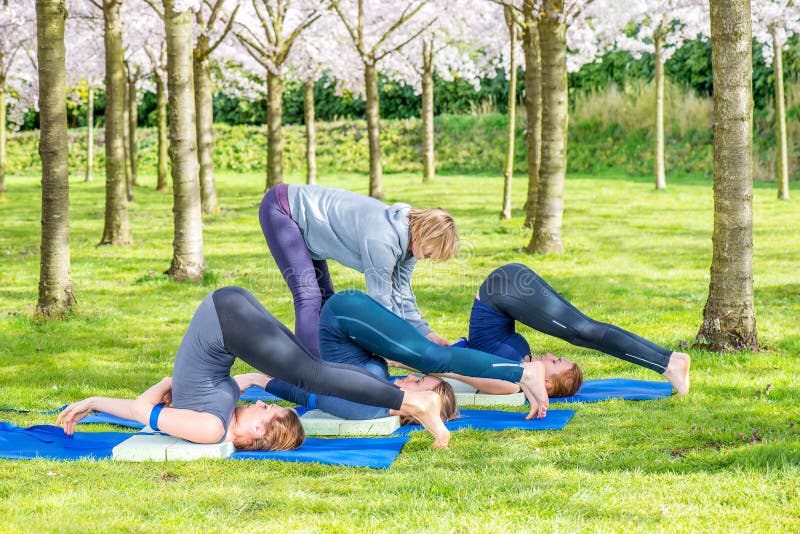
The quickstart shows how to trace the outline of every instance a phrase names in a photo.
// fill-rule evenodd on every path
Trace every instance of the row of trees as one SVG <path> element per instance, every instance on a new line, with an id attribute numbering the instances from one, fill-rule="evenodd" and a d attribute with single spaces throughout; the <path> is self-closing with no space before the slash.
<path id="1" fill-rule="evenodd" d="M 242 0 L 71 0 L 69 20 L 64 0 L 36 0 L 38 91 L 42 126 L 43 212 L 55 216 L 44 221 L 39 313 L 54 315 L 75 301 L 69 276 L 66 146 L 66 72 L 87 82 L 104 78 L 106 94 L 106 220 L 101 244 L 122 245 L 132 242 L 126 204 L 135 175 L 135 131 L 129 118 L 136 116 L 136 83 L 148 74 L 154 77 L 158 96 L 169 98 L 169 155 L 172 165 L 175 235 L 170 276 L 197 281 L 203 274 L 201 210 L 212 214 L 217 208 L 212 165 L 211 58 L 216 56 L 224 89 L 243 95 L 266 91 L 268 114 L 267 188 L 282 181 L 281 104 L 283 78 L 290 72 L 310 85 L 324 73 L 331 75 L 344 87 L 363 91 L 366 99 L 370 160 L 370 195 L 383 197 L 379 136 L 377 76 L 379 65 L 386 74 L 413 81 L 423 92 L 425 179 L 433 178 L 432 74 L 479 78 L 488 67 L 503 63 L 508 73 L 516 73 L 516 55 L 524 56 L 527 113 L 528 183 L 526 222 L 533 230 L 528 252 L 555 253 L 563 250 L 561 234 L 566 166 L 567 71 L 589 61 L 608 46 L 654 47 L 657 62 L 699 27 L 707 11 L 704 4 L 695 0 L 674 1 L 656 11 L 643 0 L 633 8 L 599 0 L 478 0 L 456 4 L 431 0 Z M 751 20 L 749 0 L 712 0 L 710 34 L 714 56 L 715 134 L 715 250 L 711 287 L 701 334 L 719 347 L 757 344 L 752 303 L 752 161 L 748 160 L 752 142 L 752 109 L 750 59 Z M 103 38 L 102 63 L 64 50 L 64 34 L 82 41 Z M 313 180 L 313 92 L 307 93 L 309 182 Z M 656 169 L 656 187 L 663 186 L 663 158 Z M 14 12 L 20 27 L 26 27 L 24 9 Z M 507 169 L 505 199 L 510 199 L 511 167 Z M 517 100 L 510 90 L 509 110 Z M 655 137 L 663 153 L 663 135 Z M 16 93 L 25 101 L 23 88 Z"/>

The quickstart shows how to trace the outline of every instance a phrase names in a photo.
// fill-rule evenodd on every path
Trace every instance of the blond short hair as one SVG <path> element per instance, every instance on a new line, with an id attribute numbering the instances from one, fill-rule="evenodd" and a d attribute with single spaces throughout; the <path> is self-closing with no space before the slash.
<path id="1" fill-rule="evenodd" d="M 247 450 L 262 450 L 266 451 L 291 450 L 299 448 L 305 440 L 305 433 L 299 417 L 294 409 L 288 409 L 284 415 L 274 418 L 267 427 L 265 435 L 260 438 L 255 438 L 240 442 L 233 442 L 238 449 Z"/>
<path id="2" fill-rule="evenodd" d="M 454 221 L 450 213 L 441 208 L 435 208 L 423 210 L 412 207 L 409 214 L 409 228 L 412 241 L 416 243 L 426 256 L 438 260 L 449 260 L 457 254 L 459 247 L 459 242 Z"/>

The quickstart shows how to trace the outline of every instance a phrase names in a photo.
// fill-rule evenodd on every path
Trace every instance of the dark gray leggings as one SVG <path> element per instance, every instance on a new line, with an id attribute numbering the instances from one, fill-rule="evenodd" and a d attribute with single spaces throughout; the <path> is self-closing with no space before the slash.
<path id="1" fill-rule="evenodd" d="M 594 349 L 660 373 L 666 370 L 672 351 L 616 326 L 596 321 L 588 317 L 570 303 L 550 286 L 534 271 L 522 264 L 508 264 L 498 268 L 489 275 L 479 290 L 480 301 L 500 312 L 536 330 L 564 340 L 574 345 Z"/>
<path id="2" fill-rule="evenodd" d="M 213 292 L 213 299 L 223 337 L 225 348 L 229 352 L 265 374 L 278 378 L 312 393 L 334 396 L 368 405 L 400 410 L 405 393 L 389 382 L 351 365 L 324 362 L 309 353 L 289 330 L 268 312 L 254 296 L 241 287 L 225 287 Z"/>

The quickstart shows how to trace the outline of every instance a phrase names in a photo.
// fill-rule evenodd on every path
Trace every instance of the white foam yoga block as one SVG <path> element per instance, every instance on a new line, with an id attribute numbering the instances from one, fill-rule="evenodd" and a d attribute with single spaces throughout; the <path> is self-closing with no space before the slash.
<path id="1" fill-rule="evenodd" d="M 225 458 L 234 452 L 235 448 L 232 443 L 226 442 L 215 444 L 197 444 L 178 438 L 161 434 L 148 434 L 153 431 L 147 426 L 142 432 L 134 435 L 112 449 L 112 457 L 117 460 L 138 462 L 145 461 L 190 460 L 202 458 Z"/>
<path id="2" fill-rule="evenodd" d="M 366 420 L 349 420 L 336 417 L 320 410 L 311 410 L 301 416 L 300 420 L 307 435 L 322 435 L 326 436 L 339 435 L 386 435 L 390 434 L 400 427 L 400 418 L 395 416 Z"/>
<path id="3" fill-rule="evenodd" d="M 456 400 L 459 405 L 469 405 L 492 406 L 502 405 L 511 406 L 519 406 L 524 405 L 526 400 L 523 393 L 505 394 L 490 394 L 478 392 L 475 388 L 470 385 L 455 379 L 448 378 L 443 379 L 452 385 L 456 395 Z"/>

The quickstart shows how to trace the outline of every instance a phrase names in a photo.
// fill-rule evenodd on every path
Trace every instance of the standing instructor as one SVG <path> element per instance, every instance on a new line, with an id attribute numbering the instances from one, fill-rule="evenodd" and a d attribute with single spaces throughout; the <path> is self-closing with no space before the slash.
<path id="1" fill-rule="evenodd" d="M 278 184 L 267 192 L 260 205 L 259 219 L 268 246 L 292 293 L 295 309 L 295 334 L 312 353 L 319 355 L 318 326 L 321 307 L 334 292 L 326 260 L 331 259 L 363 273 L 366 279 L 367 293 L 385 307 L 406 320 L 430 340 L 442 345 L 450 344 L 434 332 L 422 317 L 411 287 L 411 275 L 418 259 L 449 260 L 458 252 L 458 239 L 453 219 L 447 211 L 439 208 L 421 210 L 402 203 L 389 206 L 375 199 L 348 191 L 309 185 Z"/>

